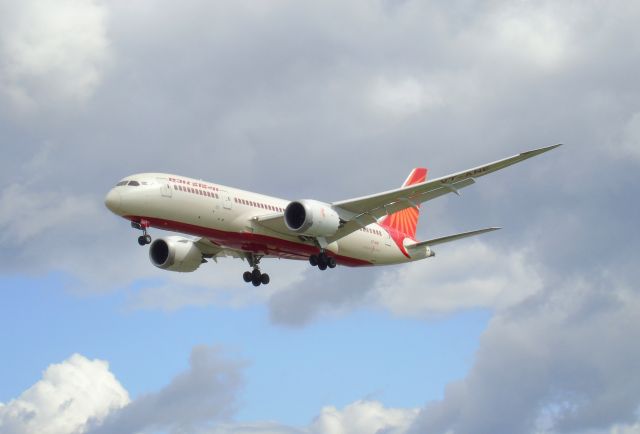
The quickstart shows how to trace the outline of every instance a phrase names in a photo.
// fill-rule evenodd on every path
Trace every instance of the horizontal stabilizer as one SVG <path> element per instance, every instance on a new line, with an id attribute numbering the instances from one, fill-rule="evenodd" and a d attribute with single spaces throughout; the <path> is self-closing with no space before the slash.
<path id="1" fill-rule="evenodd" d="M 420 248 L 426 246 L 432 246 L 446 243 L 465 238 L 501 229 L 500 227 L 491 227 L 478 230 L 460 233 L 443 237 L 438 238 L 420 242 L 406 247 L 408 248 Z"/>

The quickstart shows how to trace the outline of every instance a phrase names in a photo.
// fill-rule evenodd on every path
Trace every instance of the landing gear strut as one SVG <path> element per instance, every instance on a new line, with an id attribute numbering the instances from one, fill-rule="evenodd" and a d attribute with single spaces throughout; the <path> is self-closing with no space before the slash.
<path id="1" fill-rule="evenodd" d="M 147 233 L 147 229 L 149 226 L 149 224 L 145 219 L 140 222 L 131 221 L 131 226 L 136 229 L 144 231 L 142 235 L 138 237 L 138 242 L 140 246 L 143 246 L 151 243 L 153 238 Z"/>
<path id="2" fill-rule="evenodd" d="M 309 258 L 309 263 L 313 266 L 317 266 L 321 270 L 325 270 L 330 267 L 331 269 L 335 268 L 337 264 L 335 258 L 328 256 L 323 250 L 317 255 L 311 255 Z"/>
<path id="3" fill-rule="evenodd" d="M 243 273 L 243 280 L 248 283 L 250 282 L 256 287 L 262 284 L 267 285 L 270 281 L 269 275 L 265 273 L 261 273 L 259 266 L 259 262 L 262 257 L 257 255 L 249 255 L 248 259 L 250 266 L 254 269 L 251 271 L 247 271 Z"/>

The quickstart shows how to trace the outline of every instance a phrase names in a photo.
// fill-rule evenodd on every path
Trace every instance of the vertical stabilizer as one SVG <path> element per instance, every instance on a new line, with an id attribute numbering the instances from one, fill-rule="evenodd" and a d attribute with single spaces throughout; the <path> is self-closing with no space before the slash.
<path id="1" fill-rule="evenodd" d="M 379 224 L 385 227 L 392 228 L 399 232 L 403 233 L 410 238 L 415 239 L 418 220 L 420 212 L 419 206 L 408 208 L 403 210 L 389 215 L 380 220 Z M 426 180 L 427 174 L 427 168 L 414 168 L 402 186 L 407 186 L 423 182 Z"/>

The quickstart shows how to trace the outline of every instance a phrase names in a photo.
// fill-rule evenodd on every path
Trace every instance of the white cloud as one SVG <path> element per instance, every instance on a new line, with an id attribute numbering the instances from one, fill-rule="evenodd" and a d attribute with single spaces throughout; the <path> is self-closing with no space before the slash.
<path id="1" fill-rule="evenodd" d="M 0 238 L 0 243 L 22 244 L 35 238 L 49 230 L 54 230 L 62 226 L 96 221 L 100 213 L 96 203 L 89 197 L 72 195 L 54 191 L 35 191 L 22 184 L 15 183 L 7 186 L 0 192 L 0 227 L 2 231 Z"/>
<path id="2" fill-rule="evenodd" d="M 370 86 L 370 101 L 373 109 L 383 115 L 391 115 L 399 117 L 403 117 L 411 115 L 427 109 L 433 108 L 443 103 L 442 97 L 439 92 L 434 83 L 426 82 L 413 77 L 406 77 L 394 79 L 386 77 L 379 77 L 374 80 Z"/>
<path id="3" fill-rule="evenodd" d="M 4 93 L 11 101 L 13 108 L 28 111 L 44 106 L 54 106 L 58 108 L 62 105 L 82 103 L 90 97 L 100 83 L 110 56 L 106 28 L 107 10 L 98 0 L 66 0 L 51 2 L 44 0 L 25 0 L 3 8 L 0 17 L 0 93 Z"/>
<path id="4" fill-rule="evenodd" d="M 639 422 L 632 425 L 617 425 L 615 426 L 611 429 L 609 434 L 640 434 L 640 422 Z"/>
<path id="5" fill-rule="evenodd" d="M 378 401 L 359 400 L 339 409 L 333 406 L 327 406 L 321 409 L 320 413 L 310 425 L 303 427 L 293 427 L 271 422 L 221 424 L 209 430 L 204 430 L 201 434 L 351 434 L 400 434 L 406 431 L 419 413 L 419 409 L 388 408 Z"/>
<path id="6" fill-rule="evenodd" d="M 566 8 L 556 3 L 544 4 L 520 2 L 510 3 L 496 10 L 488 17 L 487 24 L 492 39 L 488 40 L 479 39 L 478 42 L 484 44 L 495 56 L 508 58 L 512 62 L 514 58 L 541 69 L 550 71 L 558 68 L 570 61 L 570 54 L 568 36 L 569 23 L 574 17 L 568 13 L 575 9 L 571 7 Z"/>
<path id="7" fill-rule="evenodd" d="M 3 405 L 0 404 L 0 432 L 15 434 L 70 434 L 82 432 L 90 420 L 100 422 L 113 410 L 121 408 L 129 403 L 128 393 L 109 370 L 108 362 L 98 360 L 90 360 L 79 354 L 75 354 L 64 362 L 49 366 L 43 374 L 43 378 L 17 398 Z"/>
<path id="8" fill-rule="evenodd" d="M 530 255 L 526 250 L 521 250 L 509 252 L 495 249 L 479 240 L 461 242 L 442 248 L 435 258 L 409 264 L 405 266 L 390 269 L 382 275 L 372 296 L 375 302 L 400 315 L 423 315 L 448 313 L 459 309 L 478 308 L 487 308 L 502 309 L 515 304 L 538 291 L 542 285 L 542 280 L 531 264 Z"/>
<path id="9" fill-rule="evenodd" d="M 310 434 L 373 434 L 377 433 L 398 434 L 405 432 L 418 414 L 418 409 L 408 409 L 386 408 L 378 401 L 357 401 L 340 410 L 332 406 L 324 407 L 319 415 L 310 428 Z"/>

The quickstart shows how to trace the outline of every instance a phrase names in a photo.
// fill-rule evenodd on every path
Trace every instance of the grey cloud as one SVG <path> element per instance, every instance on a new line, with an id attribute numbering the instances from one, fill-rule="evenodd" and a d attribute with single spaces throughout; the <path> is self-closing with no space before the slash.
<path id="1" fill-rule="evenodd" d="M 242 364 L 229 360 L 222 355 L 219 348 L 199 346 L 192 350 L 189 370 L 177 376 L 165 387 L 159 391 L 141 396 L 125 407 L 111 413 L 102 423 L 97 423 L 86 432 L 93 434 L 122 432 L 131 433 L 153 431 L 188 432 L 211 422 L 228 419 L 235 409 L 237 393 L 242 384 Z"/>
<path id="2" fill-rule="evenodd" d="M 303 326 L 313 320 L 319 315 L 339 314 L 362 304 L 373 290 L 373 283 L 378 273 L 370 269 L 362 270 L 339 268 L 323 272 L 310 267 L 302 282 L 297 282 L 271 296 L 269 300 L 269 309 L 271 321 L 277 324 L 291 326 Z"/>
<path id="3" fill-rule="evenodd" d="M 640 403 L 640 375 L 636 361 L 640 353 L 631 342 L 636 342 L 640 335 L 637 319 L 640 312 L 640 295 L 635 287 L 617 287 L 608 281 L 595 278 L 591 281 L 570 279 L 493 318 L 481 339 L 474 366 L 464 380 L 450 384 L 442 401 L 432 402 L 425 407 L 410 431 L 417 433 L 493 433 L 497 432 L 528 433 L 549 430 L 553 432 L 585 432 L 596 429 L 607 429 L 618 423 L 637 421 L 636 411 Z"/>
<path id="4" fill-rule="evenodd" d="M 267 5 L 190 1 L 179 3 L 142 1 L 110 4 L 107 31 L 113 63 L 79 111 L 43 112 L 20 118 L 4 110 L 0 119 L 1 141 L 6 152 L 0 164 L 3 189 L 20 181 L 28 198 L 38 192 L 90 199 L 98 210 L 104 193 L 121 175 L 146 170 L 171 171 L 291 198 L 342 199 L 399 185 L 413 165 L 427 164 L 433 177 L 534 147 L 564 141 L 568 146 L 477 183 L 459 198 L 444 198 L 426 205 L 419 235 L 423 237 L 494 224 L 506 226 L 490 240 L 504 252 L 527 245 L 548 289 L 531 300 L 498 315 L 483 338 L 476 365 L 466 379 L 449 387 L 444 402 L 429 404 L 417 426 L 460 432 L 527 432 L 537 422 L 542 408 L 564 432 L 631 419 L 636 373 L 625 357 L 638 334 L 635 295 L 624 301 L 619 288 L 640 278 L 637 262 L 639 208 L 633 199 L 640 193 L 635 143 L 639 96 L 638 3 L 631 0 L 604 5 L 599 2 L 447 2 L 446 6 L 425 2 L 363 2 L 283 3 Z M 59 222 L 34 244 L 3 238 L 2 265 L 38 271 L 86 269 L 87 245 L 101 259 L 85 275 L 120 275 L 125 268 L 128 280 L 157 275 L 137 248 L 130 230 L 103 211 L 104 217 L 70 227 Z M 341 269 L 321 274 L 309 266 L 306 278 L 272 295 L 269 304 L 272 322 L 300 326 L 318 317 L 371 303 L 371 287 L 381 271 Z M 144 423 L 135 418 L 154 404 L 150 398 L 111 423 Z M 581 291 L 578 277 L 595 281 L 599 272 L 607 277 Z M 9 213 L 5 228 L 17 228 L 19 216 Z M 626 384 L 621 381 L 624 370 L 634 374 Z"/>
<path id="5" fill-rule="evenodd" d="M 46 112 L 17 119 L 6 114 L 0 118 L 1 141 L 13 152 L 1 161 L 0 181 L 6 186 L 19 181 L 29 196 L 37 192 L 87 198 L 104 217 L 84 219 L 71 230 L 59 221 L 35 249 L 26 242 L 2 255 L 3 265 L 38 271 L 53 269 L 95 276 L 97 270 L 83 264 L 88 244 L 99 245 L 100 267 L 131 270 L 127 278 L 161 276 L 147 264 L 145 255 L 133 248 L 132 232 L 102 207 L 102 195 L 122 175 L 147 170 L 171 171 L 290 198 L 341 199 L 397 186 L 414 165 L 427 165 L 434 176 L 478 164 L 532 147 L 562 141 L 570 145 L 482 181 L 458 198 L 446 198 L 427 204 L 419 234 L 423 237 L 490 224 L 506 226 L 492 241 L 506 245 L 528 239 L 549 267 L 597 266 L 601 255 L 588 252 L 596 246 L 606 250 L 610 263 L 629 262 L 630 245 L 616 228 L 631 229 L 638 211 L 623 200 L 638 193 L 637 160 L 621 161 L 618 149 L 634 142 L 632 117 L 637 111 L 638 49 L 623 42 L 636 33 L 637 5 L 633 2 L 609 6 L 547 2 L 535 4 L 448 2 L 446 7 L 423 2 L 283 3 L 263 5 L 193 1 L 109 3 L 106 36 L 110 42 L 111 64 L 81 111 Z M 357 279 L 347 281 L 327 275 L 336 294 L 314 297 L 329 311 L 364 302 L 368 293 Z M 386 112 L 378 99 L 381 85 L 390 107 L 417 89 L 423 96 L 412 102 L 404 113 Z M 290 289 L 320 284 L 310 267 L 308 282 Z M 273 313 L 284 303 L 285 294 L 272 300 Z M 302 299 L 286 308 L 307 310 Z M 47 260 L 52 250 L 66 261 Z M 614 220 L 615 228 L 592 230 Z M 551 70 L 544 49 L 548 46 L 551 51 Z M 504 34 L 501 20 L 509 20 L 508 32 Z M 436 106 L 420 99 L 437 98 Z M 72 233 L 73 243 L 62 236 Z"/>
<path id="6" fill-rule="evenodd" d="M 10 7 L 3 5 L 0 20 L 0 90 L 0 109 L 10 116 L 35 114 L 42 110 L 49 111 L 76 109 L 89 99 L 99 85 L 107 68 L 110 55 L 106 32 L 107 8 L 100 2 L 86 1 L 59 1 L 55 6 L 31 1 L 21 2 Z"/>

